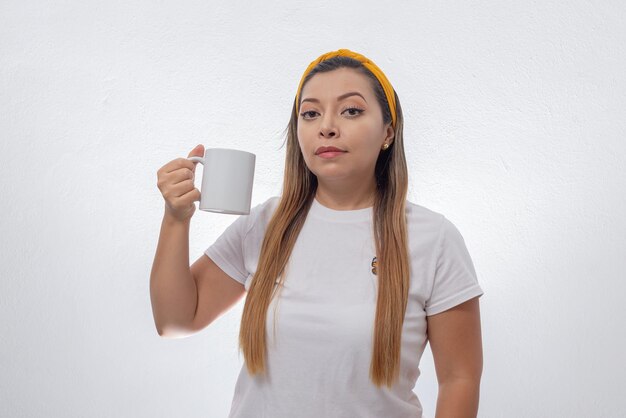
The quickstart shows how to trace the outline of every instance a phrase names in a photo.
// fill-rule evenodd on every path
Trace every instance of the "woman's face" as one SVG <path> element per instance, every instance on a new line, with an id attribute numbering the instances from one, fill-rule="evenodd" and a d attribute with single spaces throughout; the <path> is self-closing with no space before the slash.
<path id="1" fill-rule="evenodd" d="M 375 164 L 384 142 L 391 144 L 394 132 L 391 123 L 383 124 L 382 112 L 370 83 L 370 79 L 354 69 L 345 67 L 328 72 L 316 74 L 307 82 L 301 92 L 297 129 L 298 142 L 308 168 L 320 179 L 359 179 L 366 181 L 373 179 Z M 337 147 L 344 152 L 333 155 L 316 154 L 318 147 Z"/>

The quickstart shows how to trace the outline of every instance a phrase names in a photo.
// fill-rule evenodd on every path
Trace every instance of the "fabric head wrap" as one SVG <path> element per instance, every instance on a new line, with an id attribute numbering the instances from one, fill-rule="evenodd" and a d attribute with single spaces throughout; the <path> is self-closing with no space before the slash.
<path id="1" fill-rule="evenodd" d="M 345 49 L 338 49 L 340 50 L 330 52 L 323 54 L 315 60 L 309 64 L 300 81 L 296 95 L 296 113 L 298 112 L 301 89 L 305 78 L 310 71 L 319 63 L 335 56 L 346 56 L 358 60 L 370 71 L 376 76 L 382 86 L 390 109 L 393 127 L 395 128 L 396 122 L 395 94 L 390 82 L 380 68 L 370 60 L 361 54 Z"/>

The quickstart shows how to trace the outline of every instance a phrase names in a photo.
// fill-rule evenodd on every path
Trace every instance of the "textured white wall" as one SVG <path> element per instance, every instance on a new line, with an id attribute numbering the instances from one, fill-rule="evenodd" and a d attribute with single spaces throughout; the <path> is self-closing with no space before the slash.
<path id="1" fill-rule="evenodd" d="M 156 185 L 156 169 L 174 158 L 185 156 L 196 144 L 244 149 L 257 154 L 253 205 L 280 191 L 285 148 L 280 148 L 297 83 L 309 62 L 324 52 L 346 47 L 369 56 L 385 71 L 399 94 L 405 115 L 405 141 L 410 170 L 410 200 L 445 214 L 461 229 L 486 294 L 481 299 L 485 360 L 479 417 L 620 417 L 626 410 L 624 388 L 626 243 L 625 109 L 626 103 L 626 6 L 621 1 L 519 2 L 365 2 L 361 1 L 193 2 L 45 2 L 6 0 L 0 3 L 0 161 L 2 258 L 0 268 L 0 417 L 226 417 L 241 362 L 235 346 L 243 301 L 194 338 L 162 340 L 154 329 L 149 296 L 149 279 L 164 203 Z M 197 211 L 193 218 L 190 245 L 193 263 L 235 217 Z M 429 416 L 433 416 L 437 389 L 430 351 L 426 352 L 416 390 Z"/>

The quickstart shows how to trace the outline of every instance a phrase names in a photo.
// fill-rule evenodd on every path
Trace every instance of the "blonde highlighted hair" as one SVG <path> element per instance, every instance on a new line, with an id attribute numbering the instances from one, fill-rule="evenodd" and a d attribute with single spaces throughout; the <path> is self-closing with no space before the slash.
<path id="1" fill-rule="evenodd" d="M 390 387 L 399 377 L 402 327 L 408 299 L 409 281 L 409 262 L 405 208 L 408 185 L 408 176 L 402 136 L 403 126 L 402 112 L 398 98 L 394 90 L 395 106 L 397 115 L 394 139 L 390 147 L 380 153 L 375 166 L 376 190 L 373 209 L 373 225 L 377 262 L 378 291 L 373 340 L 373 347 L 369 375 L 372 382 L 379 387 L 383 385 Z M 298 118 L 295 99 L 290 119 L 286 131 L 287 146 L 282 193 L 276 209 L 268 224 L 261 248 L 258 264 L 245 300 L 239 333 L 239 349 L 243 352 L 248 372 L 252 375 L 266 372 L 266 314 L 276 289 L 281 286 L 284 280 L 283 274 L 296 240 L 306 219 L 317 189 L 317 177 L 308 169 L 299 146 L 297 136 Z M 392 119 L 385 94 L 378 79 L 357 60 L 342 55 L 318 63 L 308 74 L 303 85 L 317 73 L 330 71 L 343 67 L 352 68 L 368 76 L 383 113 L 383 123 L 390 123 Z"/>

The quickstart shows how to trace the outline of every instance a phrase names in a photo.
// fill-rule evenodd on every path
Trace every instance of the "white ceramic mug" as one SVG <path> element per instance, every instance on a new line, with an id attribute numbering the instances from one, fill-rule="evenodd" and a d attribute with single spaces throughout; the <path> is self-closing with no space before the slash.
<path id="1" fill-rule="evenodd" d="M 186 159 L 203 164 L 203 170 L 199 210 L 228 214 L 248 215 L 250 211 L 256 156 L 252 153 L 235 149 L 215 148 L 205 149 L 205 157 L 193 156 Z"/>

